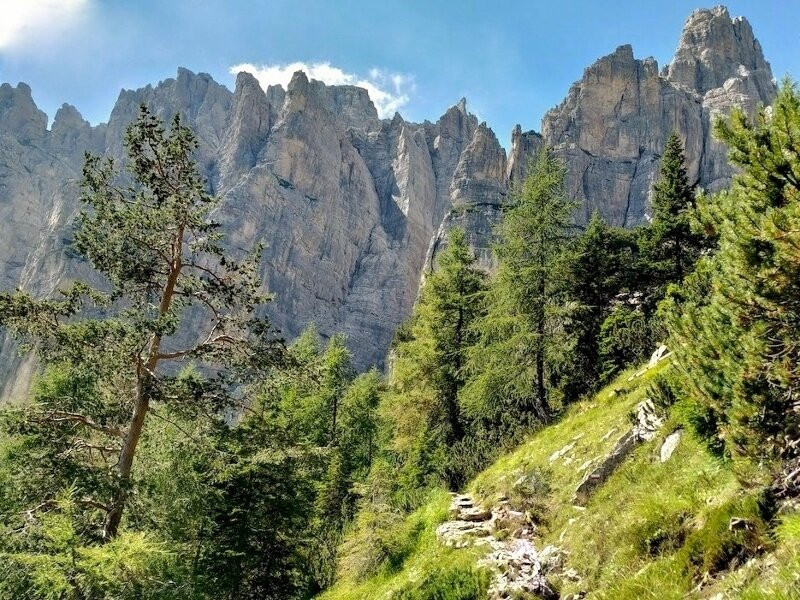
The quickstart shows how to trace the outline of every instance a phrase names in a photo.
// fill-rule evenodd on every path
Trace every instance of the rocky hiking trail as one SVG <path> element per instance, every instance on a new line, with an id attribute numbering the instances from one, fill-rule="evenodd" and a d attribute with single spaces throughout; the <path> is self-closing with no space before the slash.
<path id="1" fill-rule="evenodd" d="M 567 566 L 569 552 L 557 545 L 549 544 L 540 549 L 535 544 L 539 534 L 536 517 L 526 510 L 518 510 L 507 494 L 499 494 L 489 509 L 472 495 L 451 492 L 450 519 L 436 528 L 437 539 L 450 548 L 485 547 L 487 552 L 476 564 L 489 568 L 493 575 L 487 596 L 492 600 L 508 600 L 524 597 L 533 597 L 545 599 L 578 600 L 586 596 L 586 589 L 561 596 L 549 579 L 581 583 L 581 578 L 576 570 Z M 585 462 L 577 470 L 587 472 L 576 488 L 570 504 L 572 509 L 582 511 L 592 495 L 623 462 L 633 449 L 641 443 L 653 440 L 664 425 L 664 418 L 649 398 L 636 404 L 630 429 L 624 432 L 608 454 Z M 660 462 L 667 462 L 680 441 L 682 430 L 677 429 L 665 438 L 659 452 Z M 560 460 L 573 462 L 572 451 L 584 434 L 579 434 L 549 457 L 550 464 Z M 648 365 L 630 377 L 628 382 L 638 378 L 670 356 L 665 346 L 661 346 L 653 355 Z M 515 491 L 525 490 L 534 494 L 537 486 L 523 475 L 512 485 Z M 603 436 L 604 441 L 618 432 L 615 426 Z M 568 524 L 573 525 L 579 519 L 570 519 Z"/>
<path id="2" fill-rule="evenodd" d="M 450 508 L 452 520 L 442 523 L 436 530 L 437 537 L 445 545 L 456 548 L 472 546 L 486 546 L 487 554 L 479 560 L 478 565 L 489 567 L 494 575 L 489 591 L 489 598 L 496 600 L 515 598 L 524 593 L 547 599 L 559 597 L 546 578 L 550 574 L 577 577 L 577 573 L 563 571 L 564 553 L 560 548 L 551 545 L 539 550 L 535 547 L 533 539 L 537 529 L 529 513 L 512 509 L 508 497 L 500 497 L 496 506 L 488 510 L 478 505 L 471 494 L 454 494 Z M 583 596 L 577 595 L 573 600 Z"/>

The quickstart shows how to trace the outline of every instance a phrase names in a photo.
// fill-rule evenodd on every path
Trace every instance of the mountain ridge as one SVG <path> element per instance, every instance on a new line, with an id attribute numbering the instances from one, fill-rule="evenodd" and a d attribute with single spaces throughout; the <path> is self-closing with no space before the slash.
<path id="1" fill-rule="evenodd" d="M 67 251 L 71 219 L 77 209 L 77 187 L 84 150 L 123 159 L 123 131 L 143 102 L 166 121 L 178 111 L 199 138 L 198 165 L 213 191 L 224 197 L 220 218 L 233 248 L 245 249 L 266 241 L 261 274 L 276 300 L 269 309 L 275 324 L 291 338 L 313 320 L 325 337 L 339 331 L 347 334 L 359 369 L 382 361 L 395 330 L 414 305 L 421 275 L 432 263 L 452 227 L 463 226 L 484 267 L 492 268 L 492 230 L 509 198 L 509 188 L 524 176 L 526 160 L 545 143 L 567 161 L 567 193 L 584 201 L 576 219 L 581 224 L 597 209 L 612 224 L 632 226 L 647 220 L 648 201 L 664 140 L 672 128 L 678 130 L 686 146 L 690 177 L 711 191 L 726 186 L 731 176 L 725 149 L 710 136 L 712 117 L 736 104 L 750 112 L 774 99 L 775 88 L 769 66 L 746 18 L 732 19 L 724 7 L 693 12 L 685 24 L 674 60 L 660 71 L 654 59 L 636 59 L 629 44 L 593 63 L 570 89 L 563 102 L 544 115 L 540 133 L 514 128 L 508 154 L 493 131 L 468 112 L 463 98 L 435 122 L 411 123 L 399 115 L 380 120 L 366 90 L 352 86 L 328 86 L 297 72 L 286 89 L 273 85 L 264 91 L 252 75 L 238 74 L 233 92 L 208 75 L 179 68 L 175 77 L 135 90 L 122 90 L 107 122 L 92 127 L 73 106 L 63 105 L 47 129 L 48 117 L 37 108 L 28 85 L 0 85 L 0 198 L 0 289 L 22 288 L 50 295 L 64 282 L 77 277 L 93 279 L 86 266 Z M 13 375 L 20 367 L 12 340 L 1 339 L 3 396 L 23 396 L 28 376 Z"/>

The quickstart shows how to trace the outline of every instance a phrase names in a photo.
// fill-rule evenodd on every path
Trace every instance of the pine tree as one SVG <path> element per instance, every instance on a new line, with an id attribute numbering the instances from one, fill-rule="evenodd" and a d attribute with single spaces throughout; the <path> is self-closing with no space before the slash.
<path id="1" fill-rule="evenodd" d="M 210 195 L 192 160 L 197 141 L 176 115 L 169 130 L 143 106 L 137 120 L 127 130 L 128 175 L 124 179 L 110 159 L 87 155 L 83 175 L 81 200 L 85 207 L 78 219 L 74 246 L 107 281 L 107 291 L 98 291 L 83 283 L 74 284 L 57 300 L 39 300 L 26 293 L 0 295 L 0 323 L 31 344 L 44 365 L 62 365 L 79 381 L 89 379 L 94 387 L 90 394 L 52 397 L 32 409 L 27 423 L 69 437 L 73 452 L 83 456 L 87 470 L 114 473 L 111 489 L 104 496 L 78 499 L 89 520 L 102 514 L 102 537 L 107 540 L 116 536 L 135 481 L 133 471 L 137 448 L 150 414 L 170 406 L 187 414 L 212 414 L 236 404 L 243 386 L 262 376 L 283 359 L 283 347 L 259 311 L 268 298 L 259 292 L 258 255 L 234 257 L 223 248 L 218 224 L 210 217 L 220 200 Z M 192 361 L 203 368 L 180 373 L 181 361 Z M 83 311 L 95 305 L 103 310 L 99 317 Z M 41 497 L 39 506 L 46 510 L 53 498 Z"/>
<path id="2" fill-rule="evenodd" d="M 716 254 L 702 258 L 695 273 L 681 287 L 674 290 L 663 307 L 678 362 L 682 394 L 699 402 L 705 409 L 703 420 L 714 427 L 733 457 L 765 461 L 796 455 L 800 430 L 796 398 L 800 390 L 800 324 L 800 163 L 798 141 L 800 126 L 800 95 L 794 85 L 785 81 L 771 110 L 761 109 L 752 123 L 741 110 L 735 110 L 728 121 L 719 121 L 714 128 L 718 137 L 730 146 L 730 159 L 740 169 L 730 189 L 700 202 L 700 221 L 713 230 L 717 245 Z"/>
<path id="3" fill-rule="evenodd" d="M 565 165 L 544 148 L 529 165 L 528 174 L 522 185 L 513 190 L 511 207 L 505 215 L 498 230 L 500 240 L 496 250 L 500 265 L 488 295 L 487 314 L 474 325 L 480 339 L 471 352 L 469 370 L 472 376 L 463 391 L 464 400 L 474 414 L 505 422 L 504 427 L 515 427 L 521 422 L 548 422 L 552 413 L 550 392 L 555 386 L 572 344 L 564 330 L 565 309 L 563 293 L 563 251 L 571 235 L 571 220 L 576 204 L 566 199 L 564 191 Z"/>

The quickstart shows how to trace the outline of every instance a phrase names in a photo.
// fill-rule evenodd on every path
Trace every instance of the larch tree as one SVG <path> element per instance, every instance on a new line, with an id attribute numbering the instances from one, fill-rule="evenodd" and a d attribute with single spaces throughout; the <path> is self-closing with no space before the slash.
<path id="1" fill-rule="evenodd" d="M 470 247 L 463 229 L 455 228 L 449 232 L 447 247 L 436 257 L 434 268 L 427 275 L 414 313 L 397 334 L 390 358 L 389 390 L 381 404 L 391 431 L 391 452 L 401 465 L 400 471 L 405 482 L 401 487 L 418 490 L 444 481 L 455 490 L 463 481 L 462 467 L 453 460 L 452 448 L 464 439 L 468 426 L 458 404 L 458 394 L 465 381 L 464 368 L 468 351 L 477 338 L 472 325 L 483 313 L 483 297 L 486 287 L 486 275 L 477 265 L 474 251 Z"/>
<path id="2" fill-rule="evenodd" d="M 520 421 L 547 422 L 552 414 L 549 394 L 572 345 L 563 325 L 567 314 L 563 291 L 564 249 L 572 234 L 572 215 L 577 204 L 566 198 L 564 186 L 565 165 L 545 147 L 531 162 L 527 177 L 512 193 L 512 201 L 498 229 L 499 241 L 495 249 L 500 265 L 487 296 L 487 314 L 475 323 L 478 341 L 470 353 L 470 380 L 463 390 L 464 400 L 475 414 L 488 415 L 516 423 Z"/>

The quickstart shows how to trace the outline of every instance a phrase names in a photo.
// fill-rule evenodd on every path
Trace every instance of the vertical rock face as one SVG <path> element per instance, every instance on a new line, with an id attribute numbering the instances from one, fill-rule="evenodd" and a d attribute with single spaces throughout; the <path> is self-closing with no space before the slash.
<path id="1" fill-rule="evenodd" d="M 544 144 L 542 136 L 538 133 L 534 131 L 522 132 L 521 126 L 517 125 L 512 132 L 511 147 L 508 163 L 507 178 L 510 185 L 520 182 L 524 179 L 527 168 L 527 161 L 539 151 Z"/>
<path id="2" fill-rule="evenodd" d="M 269 134 L 283 103 L 283 97 L 280 98 L 280 106 L 275 109 L 255 78 L 250 73 L 242 72 L 237 76 L 230 117 L 231 122 L 222 139 L 220 154 L 220 178 L 222 187 L 230 185 L 238 178 L 256 165 L 260 153 L 266 144 Z"/>
<path id="3" fill-rule="evenodd" d="M 755 93 L 766 99 L 772 92 L 772 77 L 770 67 L 764 57 L 760 43 L 756 40 L 749 22 L 740 16 L 732 20 L 726 7 L 720 5 L 712 10 L 695 10 L 685 24 L 675 56 L 665 70 L 666 78 L 671 82 L 701 94 L 725 86 L 727 79 L 740 77 L 744 69 L 754 83 Z"/>
<path id="4" fill-rule="evenodd" d="M 177 113 L 199 135 L 198 163 L 212 190 L 224 198 L 216 216 L 223 223 L 230 246 L 236 251 L 264 242 L 262 273 L 266 288 L 277 299 L 267 308 L 275 324 L 291 339 L 313 320 L 323 335 L 341 332 L 348 334 L 358 367 L 380 364 L 396 327 L 410 311 L 417 294 L 419 278 L 432 237 L 450 205 L 450 189 L 457 166 L 478 127 L 475 117 L 467 113 L 464 101 L 453 107 L 436 123 L 413 124 L 402 119 L 380 120 L 365 90 L 350 86 L 326 86 L 297 72 L 286 90 L 276 85 L 264 91 L 250 74 L 239 74 L 233 94 L 208 76 L 179 69 L 177 77 L 139 90 L 121 92 L 108 123 L 92 128 L 71 105 L 61 107 L 49 131 L 46 116 L 36 108 L 27 85 L 0 88 L 0 289 L 26 288 L 41 294 L 53 294 L 64 282 L 77 277 L 100 281 L 68 248 L 85 150 L 124 157 L 123 133 L 143 103 L 167 122 Z M 0 396 L 23 395 L 31 367 L 14 358 L 15 345 L 5 336 L 0 341 Z M 503 163 L 491 174 L 503 185 Z"/>
<path id="5" fill-rule="evenodd" d="M 169 123 L 177 112 L 185 123 L 192 127 L 200 143 L 197 158 L 200 169 L 208 178 L 212 188 L 216 190 L 218 182 L 219 149 L 228 127 L 233 94 L 225 87 L 215 82 L 211 76 L 205 73 L 195 74 L 185 68 L 179 68 L 176 78 L 166 79 L 154 87 L 149 85 L 138 90 L 122 90 L 110 115 L 106 136 L 106 152 L 117 158 L 124 156 L 123 142 L 125 129 L 138 115 L 140 105 L 147 104 L 158 117 Z"/>
<path id="6" fill-rule="evenodd" d="M 430 248 L 426 263 L 427 268 L 432 267 L 437 252 L 441 250 L 446 241 L 446 233 L 453 227 L 463 228 L 467 234 L 469 243 L 476 251 L 480 264 L 491 270 L 495 263 L 491 248 L 493 239 L 492 230 L 494 226 L 500 219 L 503 207 L 507 199 L 506 168 L 506 155 L 492 130 L 487 127 L 486 123 L 481 123 L 476 130 L 471 141 L 462 154 L 453 176 L 450 188 L 450 202 L 452 207 L 444 219 Z"/>
<path id="7" fill-rule="evenodd" d="M 632 225 L 643 221 L 649 192 L 657 172 L 659 154 L 671 130 L 679 131 L 686 146 L 687 156 L 692 157 L 688 166 L 689 177 L 696 181 L 703 142 L 702 105 L 690 93 L 673 87 L 659 75 L 654 59 L 635 60 L 631 46 L 620 46 L 614 53 L 599 60 L 585 71 L 582 79 L 572 87 L 565 101 L 544 116 L 542 128 L 543 138 L 567 161 L 568 169 L 566 183 L 568 195 L 583 200 L 578 219 L 584 222 L 597 210 L 607 221 L 619 225 Z"/>
<path id="8" fill-rule="evenodd" d="M 677 130 L 685 144 L 690 179 L 700 186 L 713 191 L 728 185 L 731 174 L 724 147 L 713 139 L 711 128 L 713 117 L 738 105 L 751 113 L 759 104 L 768 105 L 774 99 L 775 89 L 770 68 L 748 22 L 742 18 L 732 19 L 723 6 L 712 9 L 695 11 L 687 21 L 674 59 L 660 75 L 654 59 L 636 60 L 630 46 L 622 46 L 587 69 L 581 80 L 574 84 L 564 102 L 545 115 L 542 125 L 543 139 L 565 158 L 568 166 L 567 187 L 570 194 L 584 202 L 578 220 L 586 221 L 594 210 L 616 225 L 635 225 L 646 221 L 650 190 L 658 171 L 660 153 L 670 131 Z"/>
<path id="9" fill-rule="evenodd" d="M 177 113 L 198 134 L 198 164 L 212 191 L 224 198 L 216 216 L 224 225 L 231 247 L 237 251 L 265 243 L 261 270 L 267 289 L 277 297 L 267 310 L 289 339 L 313 320 L 323 335 L 346 332 L 359 367 L 381 362 L 397 325 L 409 314 L 417 295 L 420 273 L 431 265 L 453 226 L 464 228 L 484 267 L 492 269 L 492 231 L 509 199 L 509 188 L 524 178 L 528 159 L 546 143 L 567 159 L 569 195 L 584 201 L 576 220 L 585 221 L 595 209 L 615 225 L 634 225 L 647 220 L 648 201 L 664 142 L 673 128 L 685 142 L 690 178 L 711 191 L 726 186 L 731 176 L 724 149 L 710 134 L 712 117 L 737 105 L 748 111 L 772 101 L 776 92 L 770 69 L 748 23 L 720 8 L 694 12 L 688 19 L 673 61 L 660 73 L 654 59 L 635 60 L 631 46 L 622 46 L 587 69 L 562 103 L 544 116 L 541 133 L 514 128 L 508 160 L 494 132 L 468 112 L 464 98 L 435 122 L 409 123 L 399 115 L 381 120 L 366 90 L 351 86 L 326 86 L 297 72 L 286 90 L 276 85 L 263 90 L 251 75 L 240 73 L 233 93 L 207 75 L 179 69 L 176 77 L 135 91 L 122 91 L 107 123 L 93 127 L 69 104 L 59 110 L 49 131 L 46 115 L 36 107 L 28 85 L 0 85 L 0 291 L 19 287 L 49 295 L 70 278 L 97 278 L 68 248 L 85 150 L 124 157 L 123 135 L 143 103 L 167 122 Z M 21 364 L 8 337 L 0 337 L 0 397 L 23 394 L 31 372 L 31 363 Z"/>

